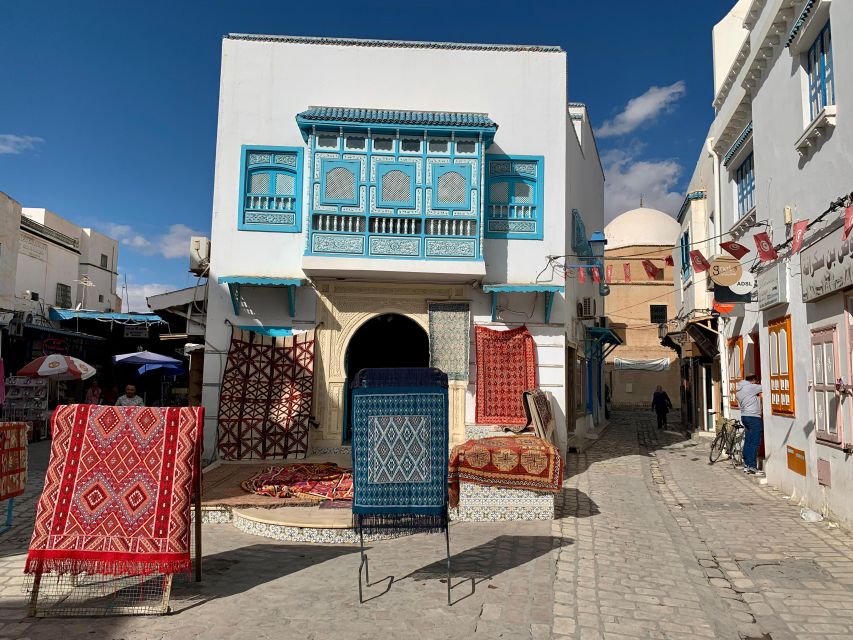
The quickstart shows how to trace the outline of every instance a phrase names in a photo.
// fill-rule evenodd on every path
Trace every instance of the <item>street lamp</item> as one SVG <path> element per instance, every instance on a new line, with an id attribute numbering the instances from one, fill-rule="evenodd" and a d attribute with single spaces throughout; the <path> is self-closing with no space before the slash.
<path id="1" fill-rule="evenodd" d="M 595 231 L 590 238 L 589 243 L 593 256 L 599 265 L 599 269 L 603 276 L 603 262 L 605 247 L 607 243 L 607 239 L 602 231 Z M 602 297 L 610 294 L 610 288 L 603 277 L 598 291 Z"/>

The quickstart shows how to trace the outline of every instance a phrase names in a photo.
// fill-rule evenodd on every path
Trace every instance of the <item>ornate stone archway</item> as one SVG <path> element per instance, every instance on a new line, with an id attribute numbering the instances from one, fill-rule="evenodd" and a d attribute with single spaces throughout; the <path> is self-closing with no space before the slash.
<path id="1" fill-rule="evenodd" d="M 345 359 L 349 342 L 359 327 L 372 318 L 389 313 L 401 315 L 412 320 L 429 333 L 427 306 L 429 301 L 465 300 L 465 289 L 464 285 L 433 285 L 378 283 L 351 283 L 334 281 L 317 284 L 318 299 L 317 310 L 317 340 L 315 348 L 315 414 L 320 426 L 312 435 L 313 448 L 320 449 L 341 447 L 343 433 L 343 418 L 346 382 Z M 450 441 L 457 441 L 464 436 L 464 415 L 466 381 L 450 381 Z"/>

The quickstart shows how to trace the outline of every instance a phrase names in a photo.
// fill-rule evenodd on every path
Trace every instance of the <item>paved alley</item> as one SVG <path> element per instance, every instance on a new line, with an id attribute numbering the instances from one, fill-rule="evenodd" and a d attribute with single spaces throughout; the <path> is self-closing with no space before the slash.
<path id="1" fill-rule="evenodd" d="M 371 601 L 359 606 L 357 594 L 357 547 L 285 544 L 241 533 L 229 524 L 205 525 L 205 577 L 202 584 L 180 583 L 173 590 L 172 616 L 140 618 L 26 619 L 22 569 L 48 443 L 37 443 L 31 447 L 31 483 L 19 506 L 14 529 L 0 537 L 0 638 L 237 638 L 485 638 L 728 638 L 837 640 L 853 637 L 853 536 L 827 523 L 807 524 L 781 494 L 734 470 L 725 460 L 709 466 L 706 440 L 685 440 L 679 433 L 655 431 L 650 413 L 617 413 L 603 438 L 583 454 L 568 457 L 568 477 L 555 523 L 462 523 L 451 526 L 455 604 L 448 608 L 444 600 L 443 537 L 422 535 L 374 543 L 370 552 L 372 577 L 385 580 L 366 592 Z"/>

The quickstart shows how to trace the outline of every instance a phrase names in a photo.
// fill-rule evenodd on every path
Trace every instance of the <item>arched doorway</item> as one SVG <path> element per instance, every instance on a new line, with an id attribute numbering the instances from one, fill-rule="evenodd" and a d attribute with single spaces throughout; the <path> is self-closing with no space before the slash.
<path id="1" fill-rule="evenodd" d="M 429 367 L 429 339 L 427 333 L 417 322 L 403 315 L 389 313 L 374 317 L 363 324 L 353 335 L 348 344 L 345 359 L 347 382 L 345 394 L 346 402 L 344 417 L 344 443 L 350 443 L 352 431 L 350 408 L 351 394 L 350 385 L 359 371 L 364 368 L 385 367 Z"/>

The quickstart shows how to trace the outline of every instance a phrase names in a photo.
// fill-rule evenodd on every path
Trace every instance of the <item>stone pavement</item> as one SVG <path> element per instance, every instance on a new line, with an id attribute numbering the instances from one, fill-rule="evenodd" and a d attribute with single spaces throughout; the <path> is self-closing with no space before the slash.
<path id="1" fill-rule="evenodd" d="M 707 442 L 685 440 L 678 433 L 654 431 L 652 413 L 617 413 L 602 439 L 583 454 L 569 456 L 567 485 L 559 499 L 559 519 L 553 523 L 456 523 L 451 526 L 455 605 L 447 607 L 445 600 L 443 536 L 419 535 L 371 544 L 371 572 L 374 580 L 394 576 L 366 591 L 371 600 L 359 606 L 357 594 L 358 547 L 286 544 L 244 534 L 229 525 L 204 525 L 205 581 L 175 585 L 170 616 L 142 618 L 26 619 L 21 573 L 49 444 L 31 446 L 31 483 L 20 501 L 14 530 L 0 537 L 0 638 L 95 638 L 132 640 L 146 638 L 296 638 L 300 640 L 367 638 L 695 638 L 830 639 L 853 638 L 853 536 L 827 523 L 806 524 L 780 494 L 720 462 L 712 466 L 707 463 Z"/>

